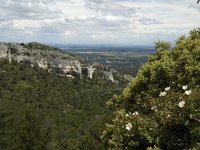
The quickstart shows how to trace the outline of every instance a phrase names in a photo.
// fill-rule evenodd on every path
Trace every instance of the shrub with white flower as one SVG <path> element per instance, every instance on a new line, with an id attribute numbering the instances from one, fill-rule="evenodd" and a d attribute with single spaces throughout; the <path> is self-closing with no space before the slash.
<path id="1" fill-rule="evenodd" d="M 132 124 L 130 123 L 129 122 L 126 126 L 127 131 L 128 130 L 131 130 L 132 128 Z"/>
<path id="2" fill-rule="evenodd" d="M 157 107 L 156 106 L 152 106 L 154 107 L 151 107 L 151 110 L 157 111 Z"/>
<path id="3" fill-rule="evenodd" d="M 126 114 L 125 117 L 129 117 L 129 114 Z"/>
<path id="4" fill-rule="evenodd" d="M 187 90 L 188 88 L 188 86 L 186 85 L 184 86 L 182 86 L 183 91 L 184 90 Z"/>
<path id="5" fill-rule="evenodd" d="M 165 90 L 166 92 L 170 90 L 170 87 L 166 87 Z"/>
<path id="6" fill-rule="evenodd" d="M 134 115 L 138 115 L 140 114 L 136 111 L 132 114 Z"/>
<path id="7" fill-rule="evenodd" d="M 180 101 L 178 105 L 180 108 L 184 107 L 185 103 L 185 101 Z"/>
<path id="8" fill-rule="evenodd" d="M 187 95 L 189 95 L 193 92 L 190 90 L 189 90 L 185 91 L 186 96 Z"/>
<path id="9" fill-rule="evenodd" d="M 108 124 L 102 136 L 102 140 L 108 145 L 108 149 L 145 149 L 149 150 L 158 149 L 169 149 L 167 150 L 175 149 L 180 150 L 184 149 L 191 150 L 196 150 L 200 149 L 200 89 L 200 65 L 200 29 L 190 31 L 189 37 L 181 36 L 176 42 L 175 48 L 170 48 L 170 44 L 167 42 L 160 41 L 155 44 L 157 52 L 155 55 L 149 57 L 149 63 L 143 65 L 134 79 L 124 90 L 121 95 L 113 97 L 107 104 L 115 111 L 112 119 Z M 129 112 L 129 117 L 124 116 Z M 139 112 L 137 116 L 136 110 Z"/>
<path id="10" fill-rule="evenodd" d="M 162 92 L 158 95 L 161 97 L 163 97 L 167 95 L 167 92 Z"/>

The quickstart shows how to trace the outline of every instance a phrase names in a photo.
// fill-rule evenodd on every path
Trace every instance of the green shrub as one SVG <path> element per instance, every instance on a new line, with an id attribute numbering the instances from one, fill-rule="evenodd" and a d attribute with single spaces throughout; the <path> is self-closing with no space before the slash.
<path id="1" fill-rule="evenodd" d="M 155 55 L 150 56 L 148 64 L 143 65 L 135 79 L 126 87 L 121 95 L 117 96 L 115 95 L 112 99 L 108 101 L 108 105 L 114 110 L 114 119 L 106 124 L 106 130 L 104 130 L 102 137 L 103 141 L 108 144 L 110 149 L 165 149 L 170 150 L 174 149 L 178 150 L 187 149 L 198 149 L 200 141 L 200 87 L 199 89 L 200 81 L 200 29 L 190 31 L 190 36 L 181 36 L 176 42 L 175 47 L 171 48 L 169 43 L 161 41 L 155 43 L 157 51 Z"/>

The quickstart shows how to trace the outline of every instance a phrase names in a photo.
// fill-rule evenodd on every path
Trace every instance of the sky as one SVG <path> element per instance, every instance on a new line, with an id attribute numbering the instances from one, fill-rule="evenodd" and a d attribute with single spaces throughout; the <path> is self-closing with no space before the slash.
<path id="1" fill-rule="evenodd" d="M 172 42 L 182 34 L 188 34 L 190 30 L 200 27 L 200 4 L 196 4 L 196 0 L 0 0 L 0 42 L 36 42 L 54 44 L 98 44 L 125 45 L 153 45 L 154 42 L 158 40 L 164 40 Z"/>

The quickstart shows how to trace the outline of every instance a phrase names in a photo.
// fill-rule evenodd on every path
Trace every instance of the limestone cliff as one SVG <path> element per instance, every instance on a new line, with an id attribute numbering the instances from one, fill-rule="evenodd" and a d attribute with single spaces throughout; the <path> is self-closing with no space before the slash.
<path id="1" fill-rule="evenodd" d="M 36 43 L 23 44 L 13 43 L 0 43 L 0 58 L 8 59 L 10 62 L 15 61 L 19 63 L 23 62 L 30 63 L 32 67 L 36 65 L 41 68 L 49 71 L 68 75 L 68 74 L 73 75 L 75 74 L 81 76 L 82 72 L 81 71 L 81 61 L 76 58 L 70 55 L 55 48 L 53 48 Z"/>
<path id="2" fill-rule="evenodd" d="M 103 79 L 110 81 L 114 83 L 117 83 L 122 79 L 120 73 L 113 69 L 109 69 L 102 65 L 95 62 L 93 64 L 85 63 L 79 58 L 73 55 L 67 53 L 59 49 L 33 42 L 33 43 L 24 44 L 24 43 L 18 44 L 20 43 L 0 43 L 0 59 L 5 59 L 9 60 L 9 62 L 15 61 L 19 63 L 26 63 L 31 64 L 29 65 L 33 67 L 36 66 L 45 70 L 48 70 L 48 72 L 56 73 L 62 76 L 65 76 L 69 78 L 73 78 L 77 77 L 82 78 L 83 76 L 88 78 L 93 79 L 94 74 L 98 76 Z M 128 82 L 127 78 L 123 78 L 123 80 L 127 80 Z"/>

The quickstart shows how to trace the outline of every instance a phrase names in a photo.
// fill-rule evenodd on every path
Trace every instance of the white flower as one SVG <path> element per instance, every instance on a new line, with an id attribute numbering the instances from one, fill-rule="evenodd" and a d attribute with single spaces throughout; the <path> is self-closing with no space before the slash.
<path id="1" fill-rule="evenodd" d="M 152 110 L 156 109 L 156 106 L 151 107 L 151 111 Z"/>
<path id="2" fill-rule="evenodd" d="M 166 87 L 165 90 L 166 92 L 170 90 L 170 87 Z"/>
<path id="3" fill-rule="evenodd" d="M 187 95 L 190 95 L 192 91 L 190 90 L 189 90 L 185 91 L 186 96 Z"/>
<path id="4" fill-rule="evenodd" d="M 188 86 L 186 85 L 184 86 L 182 86 L 183 91 L 184 90 L 187 90 L 188 88 Z"/>
<path id="5" fill-rule="evenodd" d="M 189 120 L 187 120 L 184 125 L 188 126 L 187 125 L 189 124 Z"/>
<path id="6" fill-rule="evenodd" d="M 136 111 L 132 114 L 134 115 L 138 115 L 140 114 Z"/>
<path id="7" fill-rule="evenodd" d="M 180 101 L 178 105 L 180 108 L 184 107 L 185 103 L 185 101 Z"/>
<path id="8" fill-rule="evenodd" d="M 128 117 L 129 115 L 130 114 L 126 114 L 125 117 Z"/>
<path id="9" fill-rule="evenodd" d="M 153 110 L 157 112 L 157 108 L 158 107 L 154 106 L 150 108 L 152 109 L 150 110 Z"/>
<path id="10" fill-rule="evenodd" d="M 132 129 L 132 125 L 133 124 L 129 123 L 126 125 L 126 129 L 130 131 Z"/>
<path id="11" fill-rule="evenodd" d="M 168 93 L 166 92 L 162 92 L 158 95 L 161 97 L 166 95 Z"/>

